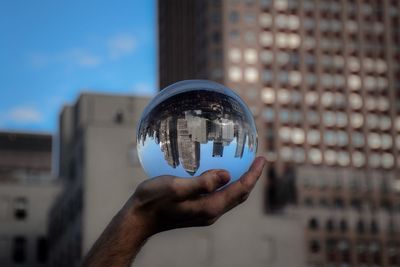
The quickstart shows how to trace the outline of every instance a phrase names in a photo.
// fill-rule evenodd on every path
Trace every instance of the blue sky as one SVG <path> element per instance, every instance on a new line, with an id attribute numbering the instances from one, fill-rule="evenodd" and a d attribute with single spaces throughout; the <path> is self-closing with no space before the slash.
<path id="1" fill-rule="evenodd" d="M 156 56 L 156 9 L 154 0 L 130 1 L 81 1 L 74 0 L 54 1 L 49 0 L 33 1 L 19 1 L 5 0 L 0 2 L 0 130 L 56 132 L 58 114 L 63 104 L 73 102 L 81 91 L 95 91 L 145 95 L 153 95 L 157 89 Z"/>

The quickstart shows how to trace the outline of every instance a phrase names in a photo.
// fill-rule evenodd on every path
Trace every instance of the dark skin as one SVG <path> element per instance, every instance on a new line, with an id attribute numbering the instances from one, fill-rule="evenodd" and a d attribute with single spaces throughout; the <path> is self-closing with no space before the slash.
<path id="1" fill-rule="evenodd" d="M 219 190 L 220 187 L 226 185 L 230 179 L 229 173 L 223 170 L 211 170 L 191 179 L 187 179 L 171 176 L 162 176 L 147 180 L 140 184 L 121 210 L 117 213 L 91 249 L 85 259 L 82 266 L 87 267 L 126 267 L 130 266 L 140 249 L 149 237 L 163 231 L 177 228 L 199 226 L 207 226 L 212 224 L 225 213 L 246 200 L 254 187 L 264 168 L 265 162 L 264 157 L 257 157 L 248 171 L 237 181 Z"/>

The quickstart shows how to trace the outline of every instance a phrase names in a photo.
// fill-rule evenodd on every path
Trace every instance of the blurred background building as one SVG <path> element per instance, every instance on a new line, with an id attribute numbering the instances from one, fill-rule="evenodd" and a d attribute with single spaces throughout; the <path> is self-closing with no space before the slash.
<path id="1" fill-rule="evenodd" d="M 33 266 L 46 266 L 48 254 L 47 217 L 50 207 L 61 188 L 58 182 L 51 179 L 52 147 L 52 136 L 48 134 L 37 134 L 10 132 L 0 132 L 0 266 Z"/>
<path id="2" fill-rule="evenodd" d="M 400 265 L 400 237 L 399 230 L 400 194 L 399 163 L 400 137 L 400 60 L 400 2 L 391 0 L 379 1 L 248 0 L 233 0 L 209 1 L 159 0 L 158 4 L 159 42 L 159 81 L 161 89 L 177 80 L 198 78 L 216 80 L 235 90 L 248 104 L 256 119 L 259 132 L 260 150 L 269 160 L 269 188 L 265 195 L 265 211 L 280 214 L 269 216 L 279 217 L 283 214 L 293 214 L 293 219 L 302 222 L 305 239 L 304 252 L 307 256 L 307 264 L 311 266 L 325 266 L 329 264 L 395 266 Z"/>

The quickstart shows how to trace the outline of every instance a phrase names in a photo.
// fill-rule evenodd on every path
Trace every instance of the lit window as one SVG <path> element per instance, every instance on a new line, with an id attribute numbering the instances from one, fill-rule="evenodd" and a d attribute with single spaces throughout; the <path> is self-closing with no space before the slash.
<path id="1" fill-rule="evenodd" d="M 326 164 L 330 165 L 334 165 L 335 164 L 337 159 L 336 154 L 337 153 L 333 150 L 326 150 L 324 154 L 324 156 Z"/>
<path id="2" fill-rule="evenodd" d="M 269 47 L 273 45 L 274 39 L 272 33 L 268 32 L 262 32 L 260 35 L 260 44 L 263 46 Z"/>
<path id="3" fill-rule="evenodd" d="M 229 76 L 230 80 L 234 82 L 238 82 L 241 81 L 242 77 L 242 72 L 240 68 L 235 66 L 231 67 L 230 66 L 229 72 Z"/>
<path id="4" fill-rule="evenodd" d="M 348 87 L 349 85 L 350 89 L 357 90 L 361 88 L 361 81 L 360 76 L 356 75 L 350 75 L 348 78 Z"/>
<path id="5" fill-rule="evenodd" d="M 275 0 L 274 3 L 275 10 L 276 9 L 282 11 L 286 10 L 288 7 L 288 1 L 286 0 Z"/>
<path id="6" fill-rule="evenodd" d="M 381 140 L 379 134 L 375 133 L 371 133 L 369 134 L 368 135 L 368 145 L 373 149 L 377 149 L 381 147 Z"/>
<path id="7" fill-rule="evenodd" d="M 363 147 L 365 143 L 364 135 L 362 133 L 358 132 L 354 132 L 352 135 L 352 142 L 355 147 Z"/>
<path id="8" fill-rule="evenodd" d="M 293 33 L 291 34 L 289 34 L 288 41 L 288 47 L 294 49 L 298 48 L 299 47 L 301 43 L 301 39 L 299 34 Z"/>
<path id="9" fill-rule="evenodd" d="M 301 84 L 302 78 L 301 73 L 298 71 L 291 71 L 289 75 L 289 80 L 291 85 L 294 86 L 299 86 Z"/>
<path id="10" fill-rule="evenodd" d="M 288 16 L 288 20 L 287 24 L 289 25 L 287 25 L 289 29 L 293 30 L 297 30 L 298 29 L 300 25 L 300 21 L 298 16 L 294 15 L 290 15 Z"/>
<path id="11" fill-rule="evenodd" d="M 378 100 L 378 101 L 377 105 L 379 110 L 382 111 L 387 111 L 389 108 L 389 102 L 386 97 L 380 97 Z"/>
<path id="12" fill-rule="evenodd" d="M 320 150 L 315 148 L 311 148 L 309 151 L 308 156 L 311 163 L 316 164 L 320 164 L 322 161 L 322 154 Z"/>
<path id="13" fill-rule="evenodd" d="M 316 105 L 318 102 L 318 94 L 315 92 L 310 91 L 306 93 L 305 100 L 307 105 Z"/>
<path id="14" fill-rule="evenodd" d="M 312 145 L 316 145 L 320 143 L 321 135 L 320 137 L 320 132 L 317 130 L 309 130 L 307 136 L 307 142 Z"/>
<path id="15" fill-rule="evenodd" d="M 263 102 L 267 104 L 273 104 L 275 100 L 275 93 L 273 89 L 271 88 L 264 88 L 261 95 Z"/>
<path id="16" fill-rule="evenodd" d="M 271 64 L 273 61 L 273 54 L 272 52 L 267 50 L 263 50 L 260 54 L 260 58 L 263 63 L 267 64 Z"/>
<path id="17" fill-rule="evenodd" d="M 360 64 L 358 58 L 354 57 L 349 57 L 348 62 L 348 67 L 350 71 L 354 72 L 358 72 L 360 69 Z"/>
<path id="18" fill-rule="evenodd" d="M 305 137 L 304 130 L 300 128 L 293 128 L 291 134 L 291 138 L 293 143 L 298 144 L 303 144 L 305 140 Z"/>
<path id="19" fill-rule="evenodd" d="M 355 128 L 360 128 L 363 124 L 363 115 L 360 113 L 353 113 L 351 116 L 351 125 Z"/>
<path id="20" fill-rule="evenodd" d="M 381 145 L 383 149 L 388 149 L 392 147 L 393 143 L 393 141 L 391 135 L 387 134 L 382 134 L 381 137 Z"/>
<path id="21" fill-rule="evenodd" d="M 366 71 L 372 71 L 374 68 L 374 63 L 373 59 L 369 58 L 364 58 L 363 61 L 363 65 Z"/>
<path id="22" fill-rule="evenodd" d="M 229 50 L 229 58 L 232 62 L 237 63 L 241 61 L 241 53 L 240 49 L 236 48 L 233 48 Z"/>
<path id="23" fill-rule="evenodd" d="M 281 127 L 279 131 L 279 135 L 280 137 L 283 142 L 289 142 L 291 139 L 291 128 L 287 127 Z"/>
<path id="24" fill-rule="evenodd" d="M 288 90 L 284 89 L 280 89 L 279 91 L 278 89 L 277 95 L 278 101 L 282 104 L 288 104 L 290 101 L 290 94 Z"/>
<path id="25" fill-rule="evenodd" d="M 245 69 L 244 77 L 245 75 L 245 80 L 250 83 L 254 83 L 258 81 L 259 75 L 258 76 L 258 71 L 257 69 L 252 67 L 249 67 Z"/>
<path id="26" fill-rule="evenodd" d="M 337 155 L 338 156 L 337 160 L 339 165 L 344 166 L 348 166 L 350 162 L 350 160 L 348 152 L 344 151 L 339 151 Z"/>
<path id="27" fill-rule="evenodd" d="M 262 27 L 271 27 L 272 25 L 272 16 L 270 14 L 266 13 L 262 13 L 259 17 L 259 22 Z"/>
<path id="28" fill-rule="evenodd" d="M 360 109 L 362 107 L 363 103 L 362 99 L 360 95 L 355 93 L 351 93 L 353 94 L 350 94 L 349 99 L 350 104 L 353 109 Z"/>
<path id="29" fill-rule="evenodd" d="M 364 166 L 365 162 L 365 158 L 364 154 L 358 151 L 356 151 L 352 153 L 352 157 L 353 165 L 356 167 L 360 167 Z"/>
<path id="30" fill-rule="evenodd" d="M 382 153 L 382 166 L 385 168 L 392 168 L 394 165 L 394 158 L 392 154 L 388 153 L 384 153 L 383 155 Z"/>
<path id="31" fill-rule="evenodd" d="M 251 64 L 253 64 L 257 62 L 257 53 L 255 49 L 246 49 L 244 53 L 244 58 L 246 63 Z"/>
<path id="32" fill-rule="evenodd" d="M 379 73 L 385 73 L 387 70 L 387 65 L 385 61 L 381 59 L 377 59 L 376 62 L 376 66 L 375 64 L 376 70 Z"/>

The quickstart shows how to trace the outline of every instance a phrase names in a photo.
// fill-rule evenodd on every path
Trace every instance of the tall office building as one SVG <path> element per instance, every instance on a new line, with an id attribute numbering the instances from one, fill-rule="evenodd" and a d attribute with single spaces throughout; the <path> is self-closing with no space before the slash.
<path id="1" fill-rule="evenodd" d="M 399 211 L 400 207 L 399 151 L 400 147 L 400 14 L 400 2 L 393 0 L 344 0 L 338 1 L 318 0 L 225 0 L 209 1 L 159 0 L 158 4 L 159 34 L 159 73 L 160 89 L 178 80 L 198 78 L 216 80 L 235 90 L 247 103 L 255 116 L 259 132 L 260 151 L 270 163 L 268 174 L 273 190 L 267 192 L 267 210 L 285 207 L 286 201 L 294 204 L 296 212 L 304 223 L 307 261 L 310 265 L 323 266 L 328 263 L 353 265 L 362 264 L 374 264 L 384 266 L 400 265 Z"/>
<path id="2" fill-rule="evenodd" d="M 8 267 L 19 266 L 39 267 L 46 266 L 48 253 L 47 218 L 50 207 L 61 189 L 60 184 L 51 177 L 52 135 L 44 134 L 13 132 L 0 132 L 0 266 Z"/>

